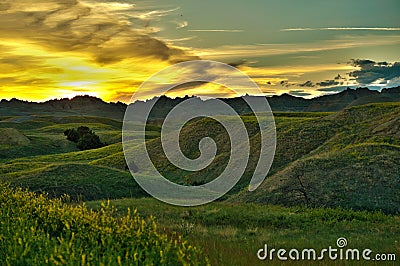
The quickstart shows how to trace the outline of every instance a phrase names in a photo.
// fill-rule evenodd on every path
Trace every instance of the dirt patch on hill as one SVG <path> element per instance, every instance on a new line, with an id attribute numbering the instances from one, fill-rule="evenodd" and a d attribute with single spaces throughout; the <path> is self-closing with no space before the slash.
<path id="1" fill-rule="evenodd" d="M 400 134 L 400 118 L 396 118 L 380 125 L 373 130 L 372 133 L 377 134 L 383 134 L 387 135 Z"/>
<path id="2" fill-rule="evenodd" d="M 0 144 L 3 145 L 28 145 L 30 144 L 30 140 L 22 133 L 16 129 L 12 128 L 4 128 L 0 129 Z"/>

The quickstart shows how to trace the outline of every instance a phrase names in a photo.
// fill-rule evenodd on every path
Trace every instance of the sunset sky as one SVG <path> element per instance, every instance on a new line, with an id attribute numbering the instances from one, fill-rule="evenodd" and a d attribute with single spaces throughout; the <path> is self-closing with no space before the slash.
<path id="1" fill-rule="evenodd" d="M 219 61 L 233 65 L 252 77 L 266 95 L 289 93 L 296 96 L 311 97 L 340 91 L 347 87 L 368 86 L 375 89 L 400 85 L 400 0 L 313 1 L 265 0 L 244 1 L 228 0 L 177 1 L 93 0 L 1 0 L 0 5 L 0 99 L 15 98 L 38 101 L 86 94 L 99 97 L 107 101 L 128 101 L 137 87 L 154 73 L 174 63 L 197 59 L 207 59 Z M 174 91 L 174 96 L 196 94 L 196 90 L 208 90 L 209 94 L 221 97 L 233 96 L 228 92 L 210 84 L 188 90 L 184 87 Z M 148 95 L 157 95 L 156 90 Z"/>

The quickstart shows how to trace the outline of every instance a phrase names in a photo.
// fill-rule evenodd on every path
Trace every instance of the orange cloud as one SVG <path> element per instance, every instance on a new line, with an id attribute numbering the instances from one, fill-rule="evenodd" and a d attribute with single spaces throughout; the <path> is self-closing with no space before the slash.
<path id="1" fill-rule="evenodd" d="M 0 88 L 1 98 L 10 98 L 14 97 L 35 100 L 45 100 L 51 98 L 69 97 L 82 93 L 101 97 L 107 100 L 117 98 L 116 91 L 132 93 L 136 85 L 157 71 L 173 63 L 198 58 L 184 50 L 168 44 L 149 35 L 138 25 L 134 25 L 127 19 L 126 14 L 135 9 L 135 5 L 124 3 L 97 3 L 73 0 L 26 0 L 22 1 L 4 0 L 0 5 Z M 150 20 L 151 10 L 145 18 Z M 163 13 L 155 12 L 155 16 Z"/>

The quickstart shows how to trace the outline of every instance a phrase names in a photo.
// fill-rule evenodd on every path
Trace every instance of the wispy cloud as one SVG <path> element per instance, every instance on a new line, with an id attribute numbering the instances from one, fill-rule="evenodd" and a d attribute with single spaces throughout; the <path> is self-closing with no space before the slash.
<path id="1" fill-rule="evenodd" d="M 101 9 L 107 12 L 124 11 L 128 10 L 132 10 L 136 5 L 132 3 L 109 2 L 98 2 L 82 1 L 85 5 L 90 7 L 93 8 Z"/>
<path id="2" fill-rule="evenodd" d="M 164 10 L 154 10 L 147 12 L 141 13 L 143 14 L 138 14 L 137 17 L 141 19 L 154 19 L 154 17 L 162 17 L 167 15 L 172 12 L 174 12 L 180 9 L 180 7 L 178 7 L 176 8 Z"/>
<path id="3" fill-rule="evenodd" d="M 188 22 L 189 21 L 183 21 L 181 22 L 176 22 L 177 26 L 176 28 L 179 29 L 187 27 L 189 25 Z"/>
<path id="4" fill-rule="evenodd" d="M 190 37 L 177 38 L 173 39 L 161 38 L 157 38 L 160 40 L 168 44 L 171 44 L 183 42 L 192 40 L 197 38 L 197 36 L 188 36 Z M 188 50 L 189 48 L 182 47 L 178 47 L 181 48 L 183 50 Z M 175 46 L 176 48 L 176 45 Z"/>
<path id="5" fill-rule="evenodd" d="M 365 36 L 341 36 L 335 39 L 307 43 L 287 44 L 250 45 L 226 45 L 211 49 L 193 48 L 193 51 L 200 57 L 208 59 L 219 59 L 230 58 L 230 59 L 251 57 L 268 56 L 274 55 L 295 54 L 307 52 L 315 52 L 362 47 L 371 47 L 376 46 L 400 44 L 400 35 L 385 36 L 385 38 L 378 38 L 374 35 L 369 35 Z"/>
<path id="6" fill-rule="evenodd" d="M 349 31 L 353 30 L 372 31 L 400 31 L 400 28 L 396 27 L 324 27 L 320 28 L 289 28 L 279 30 L 281 31 Z"/>
<path id="7" fill-rule="evenodd" d="M 193 30 L 189 30 L 187 31 L 194 32 L 225 32 L 236 33 L 243 32 L 243 30 L 239 29 L 191 29 Z"/>

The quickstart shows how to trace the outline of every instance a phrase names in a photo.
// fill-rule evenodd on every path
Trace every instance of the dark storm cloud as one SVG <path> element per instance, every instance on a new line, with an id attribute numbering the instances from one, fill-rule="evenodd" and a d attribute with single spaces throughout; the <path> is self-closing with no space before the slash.
<path id="1" fill-rule="evenodd" d="M 360 69 L 353 71 L 349 73 L 349 76 L 354 78 L 361 85 L 367 85 L 372 83 L 378 80 L 383 81 L 389 81 L 393 79 L 398 79 L 400 76 L 400 62 L 389 63 L 387 62 L 375 62 L 371 60 L 359 59 L 352 59 L 349 63 L 354 66 Z"/>
<path id="2" fill-rule="evenodd" d="M 106 14 L 94 4 L 90 5 L 85 2 L 74 0 L 26 0 L 20 1 L 4 0 L 0 5 L 0 35 L 2 39 L 17 40 L 26 39 L 52 51 L 73 51 L 87 53 L 96 61 L 103 64 L 117 62 L 126 58 L 139 57 L 149 57 L 172 62 L 179 62 L 194 58 L 181 49 L 170 47 L 165 43 L 135 28 L 127 22 L 113 15 L 113 6 L 111 2 Z"/>
<path id="3" fill-rule="evenodd" d="M 346 79 L 344 78 L 339 74 L 333 78 L 336 80 L 339 80 Z"/>
<path id="4" fill-rule="evenodd" d="M 340 82 L 335 80 L 326 80 L 324 81 L 318 82 L 317 81 L 316 86 L 320 87 L 335 86 L 340 84 Z"/>
<path id="5" fill-rule="evenodd" d="M 307 81 L 298 85 L 301 87 L 315 87 L 315 84 L 310 80 Z"/>
<path id="6" fill-rule="evenodd" d="M 377 62 L 366 59 L 353 59 L 347 63 L 359 69 L 352 71 L 345 76 L 338 74 L 331 79 L 315 82 L 310 80 L 300 83 L 294 84 L 300 87 L 318 87 L 317 91 L 334 92 L 341 91 L 347 88 L 346 84 L 350 84 L 360 86 L 367 86 L 371 88 L 381 88 L 375 85 L 399 86 L 400 82 L 400 62 L 396 62 L 392 63 L 388 62 Z M 286 81 L 284 81 L 280 84 L 287 87 L 293 85 Z"/>
<path id="7" fill-rule="evenodd" d="M 336 79 L 331 80 L 327 80 L 315 83 L 314 83 L 310 80 L 307 81 L 303 83 L 298 84 L 298 86 L 303 87 L 321 87 L 334 86 L 343 84 L 343 82 L 339 81 L 337 81 L 337 77 L 334 78 Z"/>
<path id="8" fill-rule="evenodd" d="M 194 82 L 190 82 L 182 84 L 176 84 L 178 85 L 174 87 L 169 91 L 185 91 L 186 89 L 193 88 L 203 85 L 210 82 L 196 81 L 192 81 Z"/>

